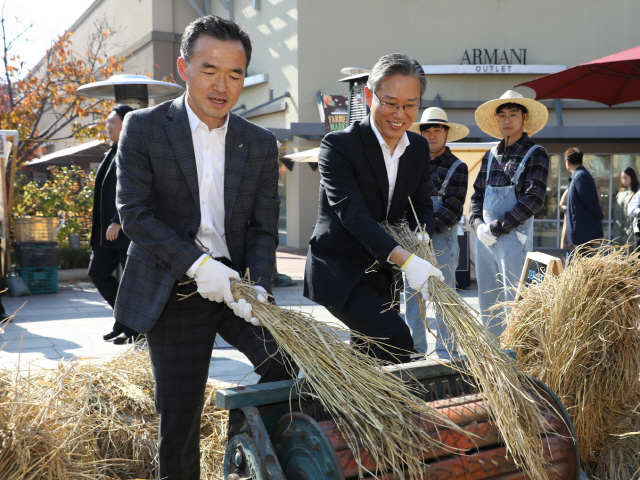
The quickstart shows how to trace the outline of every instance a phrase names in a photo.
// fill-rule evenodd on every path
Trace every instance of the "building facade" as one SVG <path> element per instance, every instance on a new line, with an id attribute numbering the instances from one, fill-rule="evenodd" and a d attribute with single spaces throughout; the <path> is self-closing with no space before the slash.
<path id="1" fill-rule="evenodd" d="M 235 20 L 249 32 L 254 46 L 245 87 L 235 112 L 273 131 L 282 144 L 281 155 L 318 146 L 326 131 L 318 94 L 348 95 L 348 83 L 340 82 L 343 67 L 371 68 L 380 56 L 398 51 L 416 58 L 427 71 L 428 85 L 421 107 L 438 106 L 448 111 L 450 121 L 469 125 L 471 132 L 465 142 L 485 142 L 492 141 L 475 125 L 474 112 L 481 103 L 497 97 L 521 82 L 639 45 L 640 2 L 636 0 L 614 0 L 608 3 L 591 0 L 536 1 L 514 0 L 488 0 L 436 2 L 429 0 L 140 0 L 96 0 L 72 27 L 74 44 L 81 47 L 98 19 L 106 19 L 116 31 L 111 52 L 126 56 L 125 73 L 152 73 L 156 80 L 170 74 L 181 83 L 175 67 L 181 35 L 186 25 L 202 14 L 212 13 Z M 539 249 L 558 248 L 562 220 L 556 204 L 568 181 L 561 154 L 570 146 L 578 146 L 586 153 L 585 162 L 600 188 L 607 233 L 621 170 L 630 165 L 640 172 L 640 101 L 614 107 L 577 100 L 545 101 L 550 113 L 548 125 L 534 137 L 552 155 L 547 200 L 535 220 L 535 247 Z M 305 247 L 312 232 L 317 213 L 319 173 L 307 164 L 299 163 L 290 170 L 281 166 L 282 240 L 289 246 Z M 534 98 L 534 92 L 526 87 L 515 88 L 525 96 Z"/>

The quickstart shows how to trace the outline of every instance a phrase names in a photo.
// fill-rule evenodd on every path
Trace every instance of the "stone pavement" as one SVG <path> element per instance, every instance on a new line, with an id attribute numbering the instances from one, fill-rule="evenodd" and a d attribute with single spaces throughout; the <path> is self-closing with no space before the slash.
<path id="1" fill-rule="evenodd" d="M 58 284 L 58 293 L 15 298 L 3 296 L 2 301 L 8 314 L 17 313 L 16 317 L 0 333 L 0 368 L 52 368 L 61 360 L 77 356 L 93 362 L 103 361 L 129 347 L 103 341 L 102 335 L 110 331 L 113 324 L 112 310 L 89 281 L 81 280 L 74 283 L 62 282 Z M 296 286 L 274 288 L 274 295 L 279 306 L 289 308 L 297 308 L 310 313 L 319 321 L 343 325 L 322 308 L 302 296 L 302 281 L 307 250 L 280 247 L 277 256 L 278 272 L 289 275 L 297 282 Z M 224 384 L 254 384 L 259 379 L 246 357 L 218 338 L 212 356 L 209 377 Z M 476 283 L 461 293 L 474 308 L 478 308 Z"/>

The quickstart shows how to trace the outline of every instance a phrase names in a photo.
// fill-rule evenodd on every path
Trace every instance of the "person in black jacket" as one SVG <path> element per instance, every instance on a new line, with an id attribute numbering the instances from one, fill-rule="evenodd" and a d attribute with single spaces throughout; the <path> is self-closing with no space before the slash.
<path id="1" fill-rule="evenodd" d="M 134 109 L 125 105 L 118 105 L 112 109 L 107 118 L 106 125 L 107 135 L 113 143 L 97 170 L 95 182 L 92 231 L 90 243 L 92 250 L 88 273 L 95 286 L 106 301 L 114 308 L 119 285 L 118 281 L 113 274 L 118 265 L 125 266 L 130 241 L 121 230 L 120 219 L 116 207 L 116 188 L 117 182 L 115 158 L 122 125 L 125 115 Z M 136 332 L 116 321 L 111 332 L 103 336 L 105 340 L 115 339 L 113 343 L 122 344 L 131 341 L 138 336 Z M 123 333 L 124 337 L 115 338 Z"/>
<path id="2" fill-rule="evenodd" d="M 571 175 L 567 198 L 566 219 L 567 225 L 566 229 L 567 243 L 574 247 L 585 244 L 591 243 L 604 237 L 602 222 L 604 217 L 599 201 L 599 197 L 594 179 L 590 173 L 582 166 L 583 154 L 578 148 L 572 147 L 565 152 L 566 167 Z"/>
<path id="3" fill-rule="evenodd" d="M 378 223 L 385 220 L 394 225 L 405 217 L 413 230 L 420 224 L 429 235 L 434 232 L 434 218 L 429 171 L 430 153 L 428 141 L 419 134 L 406 131 L 416 121 L 420 100 L 426 90 L 426 78 L 419 62 L 403 54 L 391 54 L 380 58 L 370 73 L 364 97 L 371 110 L 370 115 L 344 130 L 327 134 L 321 144 L 318 162 L 321 175 L 318 217 L 310 243 L 304 278 L 304 296 L 326 307 L 331 314 L 353 330 L 386 343 L 386 348 L 371 344 L 368 354 L 393 363 L 408 362 L 414 347 L 409 327 L 390 304 L 395 298 L 395 279 L 399 270 L 405 271 L 406 284 L 429 299 L 427 280 L 431 275 L 444 280 L 441 272 L 427 261 L 405 251 Z M 352 342 L 360 344 L 359 337 L 353 336 Z"/>

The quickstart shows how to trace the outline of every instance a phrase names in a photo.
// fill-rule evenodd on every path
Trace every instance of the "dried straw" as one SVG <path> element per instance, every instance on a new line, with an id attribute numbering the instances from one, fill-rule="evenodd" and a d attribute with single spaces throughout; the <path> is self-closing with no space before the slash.
<path id="1" fill-rule="evenodd" d="M 362 348 L 348 345 L 341 338 L 346 333 L 357 336 L 355 332 L 319 323 L 310 315 L 300 311 L 283 309 L 271 304 L 257 302 L 255 289 L 245 282 L 232 282 L 232 291 L 235 298 L 245 298 L 253 305 L 253 314 L 272 334 L 277 343 L 304 372 L 304 377 L 295 384 L 300 393 L 318 399 L 336 422 L 356 459 L 361 458 L 357 451 L 360 444 L 368 450 L 380 471 L 372 472 L 359 465 L 360 471 L 377 477 L 384 468 L 389 468 L 402 478 L 420 479 L 425 477 L 421 467 L 421 459 L 434 448 L 441 448 L 454 453 L 460 452 L 430 438 L 420 425 L 419 418 L 429 419 L 438 427 L 447 427 L 465 435 L 469 435 L 445 416 L 429 406 L 417 396 L 417 388 L 403 382 L 386 370 L 380 360 L 368 356 Z M 372 339 L 361 337 L 365 342 L 372 343 Z"/>
<path id="2" fill-rule="evenodd" d="M 640 465 L 640 440 L 638 435 L 626 435 L 640 430 L 640 309 L 640 253 L 630 254 L 627 247 L 605 246 L 596 251 L 584 248 L 575 251 L 571 262 L 559 277 L 547 276 L 543 282 L 523 290 L 521 301 L 504 304 L 509 310 L 508 325 L 503 335 L 503 341 L 518 352 L 519 369 L 545 382 L 558 396 L 567 409 L 576 430 L 583 470 L 603 480 L 637 478 Z"/>
<path id="3" fill-rule="evenodd" d="M 454 341 L 467 354 L 463 372 L 470 376 L 478 386 L 493 420 L 501 435 L 507 449 L 518 466 L 533 479 L 548 479 L 545 469 L 546 463 L 543 457 L 543 444 L 540 433 L 551 429 L 534 403 L 530 394 L 535 388 L 528 379 L 518 374 L 515 369 L 515 362 L 498 344 L 496 340 L 481 323 L 479 314 L 460 297 L 452 287 L 436 278 L 430 277 L 428 283 L 432 303 L 440 311 L 443 320 Z M 413 231 L 406 222 L 393 226 L 385 222 L 382 227 L 404 248 L 437 266 L 436 256 L 432 246 L 425 240 L 419 241 L 416 233 L 426 233 L 420 229 Z M 425 309 L 424 300 L 420 294 L 421 309 Z"/>
<path id="4" fill-rule="evenodd" d="M 81 359 L 59 364 L 56 369 L 40 370 L 25 377 L 18 373 L 5 370 L 0 371 L 2 394 L 0 398 L 0 477 L 4 480 L 53 480 L 84 479 L 91 480 L 145 478 L 157 478 L 158 473 L 156 460 L 158 420 L 153 401 L 154 384 L 147 350 L 135 346 L 105 363 L 91 364 Z M 203 479 L 222 479 L 228 419 L 228 413 L 215 406 L 215 386 L 209 383 L 202 420 L 201 435 L 202 467 Z"/>

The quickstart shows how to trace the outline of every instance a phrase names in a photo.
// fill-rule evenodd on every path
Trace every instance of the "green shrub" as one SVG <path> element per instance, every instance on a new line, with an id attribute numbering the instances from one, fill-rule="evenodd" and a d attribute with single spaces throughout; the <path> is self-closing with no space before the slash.
<path id="1" fill-rule="evenodd" d="M 50 167 L 50 179 L 43 184 L 33 181 L 23 185 L 17 181 L 13 213 L 18 216 L 26 215 L 64 218 L 66 222 L 58 233 L 58 241 L 63 245 L 68 245 L 68 235 L 72 233 L 80 234 L 84 238 L 89 237 L 91 232 L 95 171 L 86 172 L 76 165 L 69 167 Z"/>
<path id="2" fill-rule="evenodd" d="M 81 248 L 59 247 L 57 251 L 57 265 L 61 267 L 61 269 L 73 269 L 88 268 L 91 254 L 91 248 Z"/>

